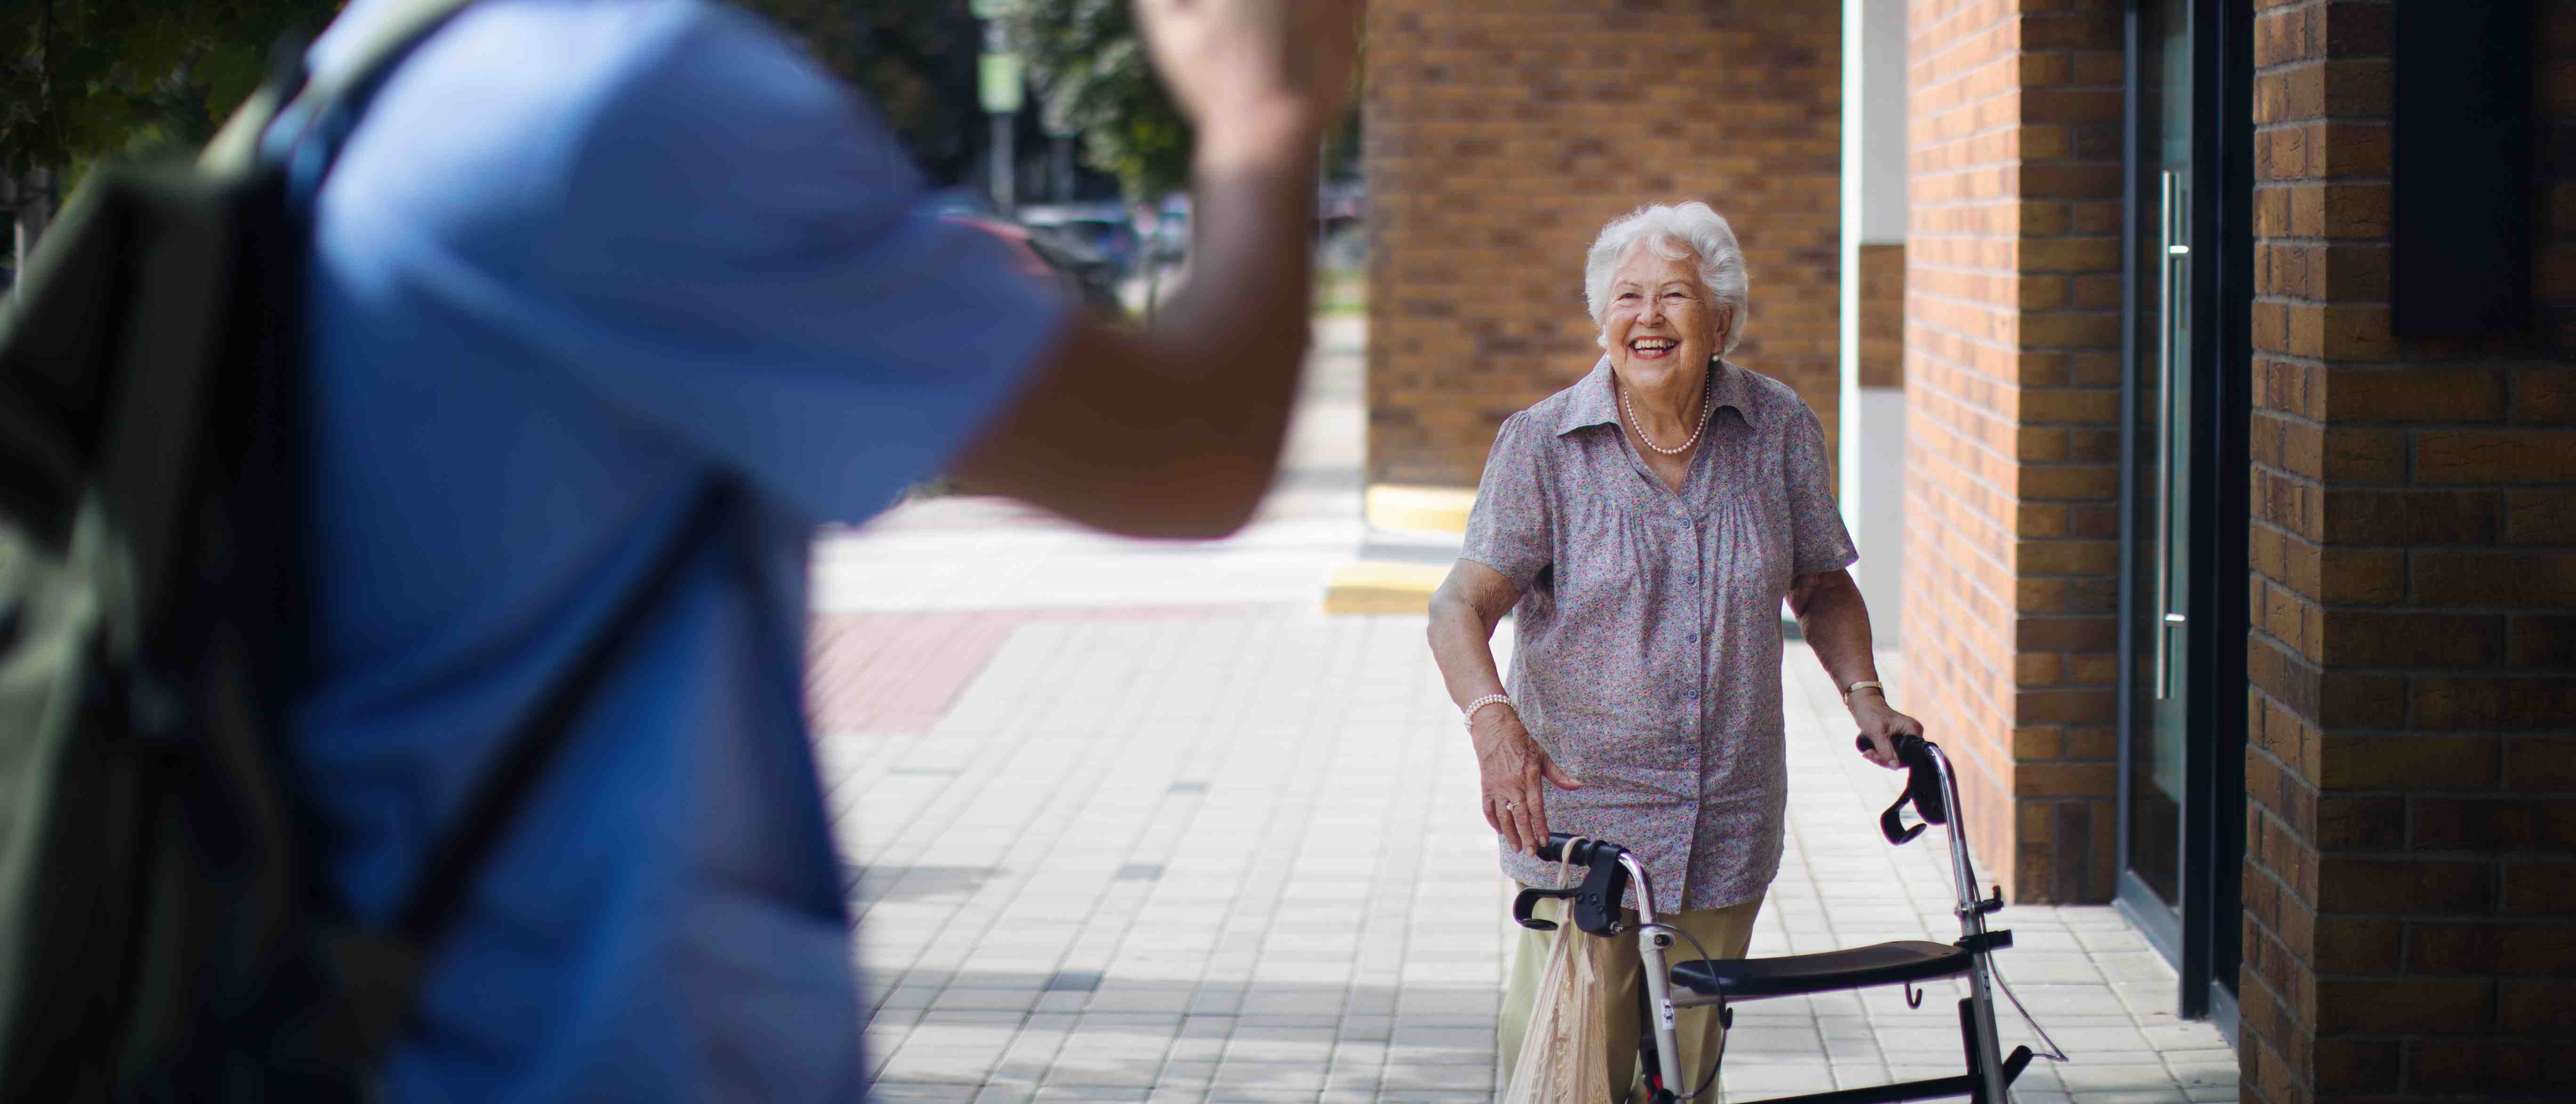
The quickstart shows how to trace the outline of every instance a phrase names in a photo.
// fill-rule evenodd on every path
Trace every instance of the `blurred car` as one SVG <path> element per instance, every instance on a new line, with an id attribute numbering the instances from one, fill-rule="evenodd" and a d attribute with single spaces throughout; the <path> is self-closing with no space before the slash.
<path id="1" fill-rule="evenodd" d="M 941 218 L 975 227 L 1002 241 L 1012 252 L 1021 271 L 1036 278 L 1059 280 L 1068 291 L 1096 308 L 1115 313 L 1120 309 L 1116 289 L 1119 273 L 1117 266 L 1104 254 L 1085 243 L 1078 235 L 1055 227 L 1030 226 L 1002 218 L 975 194 L 954 188 L 933 198 L 929 208 Z"/>
<path id="2" fill-rule="evenodd" d="M 1157 261 L 1178 261 L 1186 255 L 1191 237 L 1190 229 L 1191 205 L 1187 194 L 1176 194 L 1164 200 L 1154 225 L 1145 231 L 1150 241 L 1150 253 Z"/>
<path id="3" fill-rule="evenodd" d="M 1037 254 L 1051 268 L 1070 283 L 1077 294 L 1094 308 L 1113 315 L 1124 313 L 1117 288 L 1124 272 L 1124 266 L 1080 237 L 1077 232 L 1058 227 L 1021 227 L 1025 247 Z"/>
<path id="4" fill-rule="evenodd" d="M 1142 246 L 1142 239 L 1124 207 L 1115 203 L 1067 203 L 1023 206 L 1019 212 L 1019 221 L 1030 228 L 1052 232 L 1059 240 L 1076 243 L 1101 256 L 1114 270 L 1114 276 L 1123 277 L 1134 268 Z"/>

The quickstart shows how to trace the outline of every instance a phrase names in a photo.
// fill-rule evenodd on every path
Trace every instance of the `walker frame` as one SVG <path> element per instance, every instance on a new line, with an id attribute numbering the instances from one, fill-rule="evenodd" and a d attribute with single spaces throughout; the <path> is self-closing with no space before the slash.
<path id="1" fill-rule="evenodd" d="M 1568 889 L 1524 889 L 1514 903 L 1514 920 L 1533 930 L 1554 930 L 1557 924 L 1532 916 L 1533 905 L 1542 898 L 1566 900 L 1578 929 L 1601 938 L 1636 932 L 1642 965 L 1650 1032 L 1641 1032 L 1641 1059 L 1651 1054 L 1649 1104 L 1678 1104 L 1683 1083 L 1674 1033 L 1675 1012 L 1684 1008 L 1713 1006 L 1721 1024 L 1732 1025 L 1731 1001 L 1905 984 L 1912 999 L 1915 981 L 1967 975 L 1971 994 L 1958 1002 L 1965 1072 L 1959 1075 L 1767 1099 L 1758 1104 L 1870 1104 L 1964 1095 L 1977 1104 L 2007 1104 L 2009 1087 L 2034 1057 L 2027 1046 L 2000 1053 L 1992 1000 L 1989 954 L 2012 945 L 2009 930 L 1987 930 L 1985 918 L 2003 908 L 2000 889 L 1982 898 L 1968 853 L 1952 767 L 1937 745 L 1910 735 L 1896 740 L 1900 759 L 1910 770 L 1907 788 L 1879 818 L 1882 832 L 1893 846 L 1909 842 L 1930 824 L 1947 824 L 1961 936 L 1954 944 L 1896 941 L 1848 950 L 1754 959 L 1688 961 L 1667 968 L 1666 953 L 1674 938 L 1656 925 L 1651 878 L 1631 853 L 1619 844 L 1552 833 L 1538 857 L 1584 865 L 1588 872 L 1582 884 Z M 1631 884 L 1635 888 L 1637 923 L 1627 923 L 1620 907 Z M 1924 824 L 1904 825 L 1899 814 L 1910 802 Z M 1717 1080 L 1713 1073 L 1688 1096 L 1704 1094 Z"/>

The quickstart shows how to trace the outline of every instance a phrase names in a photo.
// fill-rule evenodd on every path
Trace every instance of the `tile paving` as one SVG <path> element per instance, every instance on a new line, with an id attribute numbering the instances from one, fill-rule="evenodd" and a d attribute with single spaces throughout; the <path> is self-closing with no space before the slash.
<path id="1" fill-rule="evenodd" d="M 1486 1104 L 1495 1089 L 1493 1032 L 1509 903 L 1476 805 L 1472 759 L 1424 648 L 1422 617 L 1325 618 L 1314 612 L 1324 573 L 1358 549 L 1356 327 L 1345 321 L 1324 332 L 1280 491 L 1254 526 L 1232 541 L 1198 547 L 1114 541 L 987 501 L 911 502 L 865 529 L 828 536 L 817 552 L 816 742 L 851 880 L 877 1097 L 963 1104 L 1088 1101 L 1134 1104 Z M 2172 1016 L 2175 976 L 2110 907 L 2012 907 L 1999 915 L 2017 939 L 2002 969 L 2074 1062 L 2036 1062 L 2013 1094 L 2024 1103 L 2235 1100 L 2236 1057 L 2211 1027 Z M 1897 938 L 1956 938 L 1940 837 L 1890 849 L 1873 824 L 1898 781 L 1854 757 L 1833 691 L 1802 645 L 1787 648 L 1791 773 L 1787 856 L 1754 935 L 1753 954 L 1802 953 Z M 1740 1003 L 1721 1081 L 1727 1099 L 1744 1100 L 1958 1072 L 1955 984 L 1941 983 L 1913 1010 L 1895 989 Z M 1999 1010 L 2007 1046 L 2034 1040 L 2006 1005 Z"/>

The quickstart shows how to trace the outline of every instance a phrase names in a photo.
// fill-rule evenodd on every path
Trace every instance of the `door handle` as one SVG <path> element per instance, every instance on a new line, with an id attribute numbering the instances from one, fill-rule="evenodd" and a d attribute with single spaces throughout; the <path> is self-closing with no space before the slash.
<path id="1" fill-rule="evenodd" d="M 2155 698 L 2160 701 L 2170 697 L 2170 634 L 2186 617 L 2173 611 L 2170 586 L 2173 553 L 2174 419 L 2174 378 L 2177 368 L 2173 338 L 2176 304 L 2176 267 L 2188 263 L 2189 244 L 2177 241 L 2176 206 L 2178 182 L 2176 173 L 2168 169 L 2161 174 L 2158 343 L 2159 399 L 2159 453 L 2156 558 L 2155 684 Z"/>

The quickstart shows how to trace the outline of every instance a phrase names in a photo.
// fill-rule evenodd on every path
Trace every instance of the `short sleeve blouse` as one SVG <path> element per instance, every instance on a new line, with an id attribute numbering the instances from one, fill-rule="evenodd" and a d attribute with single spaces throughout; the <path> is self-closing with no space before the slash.
<path id="1" fill-rule="evenodd" d="M 1712 363 L 1715 410 L 1681 491 L 1672 491 L 1650 472 L 1624 432 L 1606 358 L 1574 386 L 1506 419 L 1489 457 L 1467 528 L 1463 556 L 1495 569 L 1523 592 L 1513 614 L 1517 642 L 1508 683 L 1522 721 L 1548 753 L 1586 784 L 1580 790 L 1547 790 L 1549 828 L 1616 841 L 1637 854 L 1653 878 L 1658 910 L 1719 908 L 1758 897 L 1778 870 L 1785 792 L 1779 610 L 1794 577 L 1844 568 L 1858 558 L 1833 498 L 1820 422 L 1788 386 L 1722 360 Z M 1554 867 L 1506 850 L 1503 871 L 1527 885 L 1551 880 Z"/>

